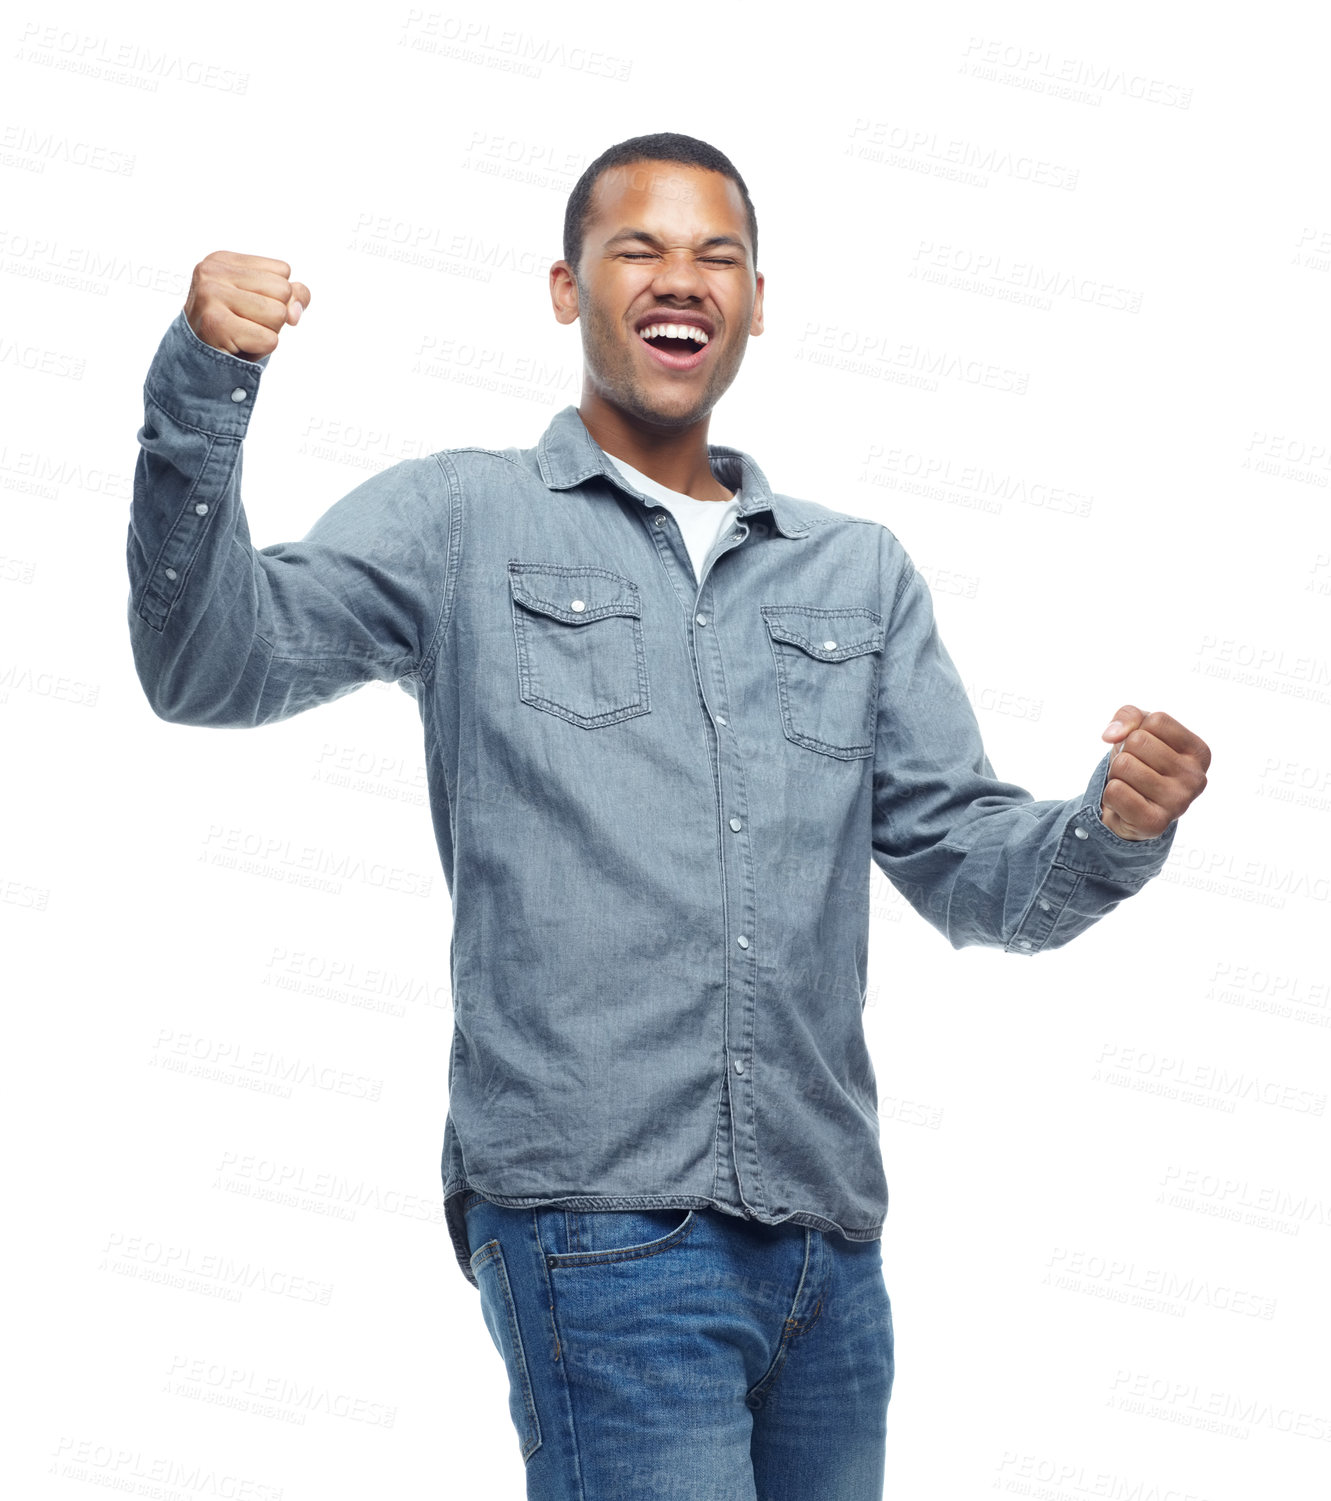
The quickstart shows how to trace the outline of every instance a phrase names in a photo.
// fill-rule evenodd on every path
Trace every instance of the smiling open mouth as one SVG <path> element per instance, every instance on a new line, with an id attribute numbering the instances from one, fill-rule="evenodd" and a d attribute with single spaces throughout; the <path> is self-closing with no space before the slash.
<path id="1" fill-rule="evenodd" d="M 665 323 L 656 323 L 639 330 L 640 335 L 655 348 L 676 354 L 692 354 L 709 342 L 708 336 L 702 329 L 689 325 L 680 325 Z"/>
<path id="2" fill-rule="evenodd" d="M 639 335 L 661 362 L 674 369 L 688 369 L 699 363 L 709 342 L 706 331 L 692 325 L 659 322 L 644 326 L 638 331 Z"/>

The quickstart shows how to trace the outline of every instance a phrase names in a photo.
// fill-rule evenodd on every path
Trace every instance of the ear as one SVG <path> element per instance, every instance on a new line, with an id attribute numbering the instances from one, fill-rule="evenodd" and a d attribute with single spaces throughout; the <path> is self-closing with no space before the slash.
<path id="1" fill-rule="evenodd" d="M 572 269 L 566 260 L 560 258 L 551 265 L 549 276 L 550 293 L 556 319 L 562 324 L 570 324 L 579 317 L 578 288 Z"/>
<path id="2" fill-rule="evenodd" d="M 749 331 L 751 336 L 760 335 L 763 331 L 763 306 L 764 278 L 761 273 L 756 273 L 756 288 L 753 312 Z"/>

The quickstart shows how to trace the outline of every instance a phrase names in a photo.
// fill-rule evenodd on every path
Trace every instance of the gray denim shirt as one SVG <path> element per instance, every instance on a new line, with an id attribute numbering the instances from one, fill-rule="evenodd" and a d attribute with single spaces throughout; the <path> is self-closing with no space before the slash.
<path id="1" fill-rule="evenodd" d="M 713 444 L 712 473 L 743 499 L 736 523 L 721 534 L 698 581 L 672 513 L 628 484 L 567 406 L 531 450 L 459 447 L 399 463 L 369 478 L 324 512 L 301 541 L 254 549 L 241 503 L 241 451 L 265 366 L 203 345 L 180 313 L 168 328 L 147 376 L 128 540 L 129 624 L 136 670 L 154 712 L 178 724 L 248 728 L 278 721 L 376 680 L 397 681 L 419 704 L 434 829 L 453 908 L 450 966 L 454 1019 L 442 1168 L 447 1221 L 462 1273 L 474 1284 L 461 1201 L 471 1191 L 508 1206 L 558 1204 L 575 1209 L 714 1208 L 773 1224 L 789 1220 L 862 1241 L 880 1237 L 887 1205 L 874 1072 L 863 1031 L 871 860 L 953 947 L 986 943 L 1025 956 L 1066 943 L 1162 869 L 1177 826 L 1145 842 L 1121 840 L 1098 817 L 1108 749 L 1079 798 L 1045 802 L 994 775 L 963 685 L 937 631 L 928 587 L 885 525 L 772 491 L 749 455 Z"/>

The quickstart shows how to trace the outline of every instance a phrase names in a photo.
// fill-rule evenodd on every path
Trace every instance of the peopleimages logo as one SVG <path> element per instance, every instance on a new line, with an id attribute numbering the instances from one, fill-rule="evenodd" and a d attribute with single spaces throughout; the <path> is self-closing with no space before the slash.
<path id="1" fill-rule="evenodd" d="M 961 73 L 1076 102 L 1099 106 L 1106 94 L 1160 106 L 1185 110 L 1190 108 L 1193 89 L 1126 69 L 1077 58 L 1063 58 L 1046 49 L 973 36 L 964 50 Z"/>
<path id="2" fill-rule="evenodd" d="M 356 881 L 375 888 L 418 897 L 429 897 L 433 878 L 419 872 L 295 842 L 287 838 L 211 824 L 199 859 L 210 864 L 337 893 L 343 881 Z"/>
<path id="3" fill-rule="evenodd" d="M 1190 1061 L 1166 1052 L 1107 1042 L 1100 1047 L 1093 1079 L 1111 1083 L 1134 1082 L 1155 1092 L 1210 1095 L 1231 1111 L 1235 1101 L 1253 1102 L 1321 1118 L 1325 1113 L 1327 1097 L 1324 1091 L 1301 1088 L 1221 1065 Z"/>
<path id="4" fill-rule="evenodd" d="M 1080 170 L 1039 157 L 954 137 L 941 136 L 937 131 L 894 122 L 858 117 L 850 130 L 845 153 L 862 160 L 956 179 L 972 186 L 985 187 L 996 177 L 1067 191 L 1076 190 Z"/>
<path id="5" fill-rule="evenodd" d="M 17 59 L 155 92 L 162 81 L 180 82 L 240 95 L 246 94 L 250 75 L 220 65 L 127 41 L 117 41 L 105 34 L 84 32 L 28 20 L 20 36 Z"/>
<path id="6" fill-rule="evenodd" d="M 439 54 L 538 79 L 545 65 L 615 81 L 628 81 L 633 61 L 559 39 L 535 36 L 521 30 L 496 26 L 487 21 L 476 21 L 435 11 L 412 8 L 407 14 L 399 44 L 413 50 Z"/>

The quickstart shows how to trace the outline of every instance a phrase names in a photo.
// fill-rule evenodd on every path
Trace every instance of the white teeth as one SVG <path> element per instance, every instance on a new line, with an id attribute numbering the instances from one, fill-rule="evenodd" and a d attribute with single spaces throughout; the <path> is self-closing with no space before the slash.
<path id="1" fill-rule="evenodd" d="M 645 327 L 638 332 L 645 339 L 656 337 L 682 338 L 691 340 L 701 345 L 706 345 L 709 341 L 709 336 L 700 328 L 690 325 L 656 324 Z"/>

